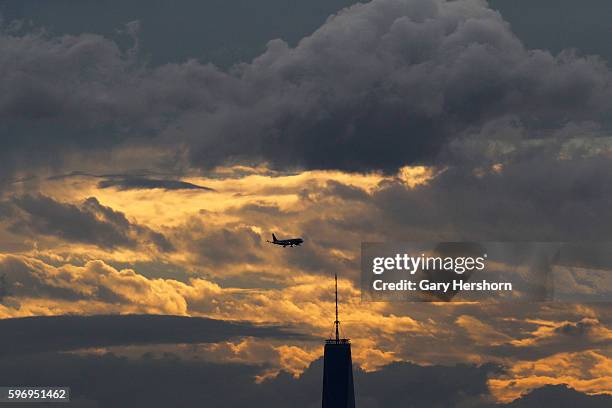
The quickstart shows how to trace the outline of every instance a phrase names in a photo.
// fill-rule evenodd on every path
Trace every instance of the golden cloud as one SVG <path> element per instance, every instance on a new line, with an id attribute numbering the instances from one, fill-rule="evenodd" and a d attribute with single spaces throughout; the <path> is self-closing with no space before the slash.
<path id="1" fill-rule="evenodd" d="M 489 380 L 489 386 L 493 395 L 501 402 L 509 402 L 534 389 L 550 384 L 564 384 L 579 391 L 589 394 L 612 394 L 612 358 L 596 350 L 574 353 L 559 353 L 552 356 L 535 361 L 524 361 L 518 362 L 512 366 L 504 377 Z"/>

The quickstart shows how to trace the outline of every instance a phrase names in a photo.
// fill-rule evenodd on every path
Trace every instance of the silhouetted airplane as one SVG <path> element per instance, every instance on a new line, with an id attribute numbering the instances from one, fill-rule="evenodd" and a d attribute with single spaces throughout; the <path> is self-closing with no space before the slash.
<path id="1" fill-rule="evenodd" d="M 273 241 L 271 241 L 267 240 L 267 242 L 278 245 L 282 245 L 284 247 L 289 246 L 293 247 L 294 246 L 298 246 L 302 244 L 304 242 L 302 238 L 295 238 L 282 240 L 278 240 L 275 235 L 274 232 L 272 235 Z"/>

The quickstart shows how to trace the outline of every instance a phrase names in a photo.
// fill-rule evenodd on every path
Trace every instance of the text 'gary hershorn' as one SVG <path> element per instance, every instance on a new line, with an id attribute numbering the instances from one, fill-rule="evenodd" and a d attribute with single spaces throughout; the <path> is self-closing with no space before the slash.
<path id="1" fill-rule="evenodd" d="M 612 269 L 612 243 L 552 242 L 531 242 L 527 241 L 509 242 L 422 242 L 416 241 L 394 242 L 364 242 L 361 246 L 361 301 L 462 302 L 492 301 L 496 302 L 609 301 L 609 287 L 602 283 L 603 273 Z M 586 285 L 590 288 L 588 292 L 582 289 Z M 579 286 L 571 282 L 582 282 Z"/>
<path id="2" fill-rule="evenodd" d="M 413 256 L 398 253 L 393 256 L 385 257 L 374 257 L 372 261 L 372 274 L 380 275 L 389 270 L 398 271 L 403 271 L 411 275 L 415 274 L 419 271 L 452 272 L 459 275 L 476 271 L 483 271 L 486 266 L 487 253 L 477 257 L 467 256 L 448 257 L 419 255 L 421 256 Z M 438 292 L 461 291 L 512 291 L 512 282 L 489 282 L 485 280 L 474 282 L 469 282 L 462 279 L 454 279 L 450 281 L 433 281 L 426 279 L 415 281 L 407 279 L 401 279 L 397 281 L 386 282 L 382 279 L 377 279 L 372 282 L 372 288 L 376 291 L 434 291 Z"/>

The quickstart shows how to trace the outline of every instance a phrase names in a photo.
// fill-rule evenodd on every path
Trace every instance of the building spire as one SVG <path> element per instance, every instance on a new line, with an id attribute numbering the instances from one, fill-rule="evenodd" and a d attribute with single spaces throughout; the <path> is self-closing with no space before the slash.
<path id="1" fill-rule="evenodd" d="M 350 343 L 349 339 L 343 338 L 340 337 L 340 322 L 339 318 L 338 295 L 338 280 L 337 273 L 334 274 L 335 282 L 335 318 L 334 322 L 335 336 L 333 335 L 328 339 L 326 340 L 326 344 L 346 344 Z"/>
<path id="2" fill-rule="evenodd" d="M 335 273 L 335 311 L 336 315 L 335 322 L 335 339 L 337 343 L 340 343 L 339 327 L 340 323 L 338 315 L 338 290 L 337 277 L 337 273 Z"/>
<path id="3" fill-rule="evenodd" d="M 336 312 L 334 324 L 335 328 L 335 335 L 325 341 L 324 356 L 322 408 L 355 408 L 355 402 L 353 378 L 351 348 L 350 340 L 346 338 L 340 338 L 338 303 L 338 282 L 337 273 L 335 273 L 335 312 Z"/>

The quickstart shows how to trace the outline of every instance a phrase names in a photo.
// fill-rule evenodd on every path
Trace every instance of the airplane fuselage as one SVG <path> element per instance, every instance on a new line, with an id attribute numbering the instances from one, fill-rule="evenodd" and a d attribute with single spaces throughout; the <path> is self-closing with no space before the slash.
<path id="1" fill-rule="evenodd" d="M 293 247 L 294 246 L 298 246 L 302 244 L 304 239 L 298 238 L 295 239 L 279 240 L 275 241 L 277 242 L 272 242 L 273 244 L 280 245 L 284 247 L 289 246 Z"/>
<path id="2" fill-rule="evenodd" d="M 298 238 L 279 240 L 276 238 L 274 234 L 273 235 L 273 241 L 267 241 L 270 243 L 281 246 L 285 247 L 290 246 L 290 247 L 297 246 L 301 245 L 304 241 L 302 238 Z"/>

